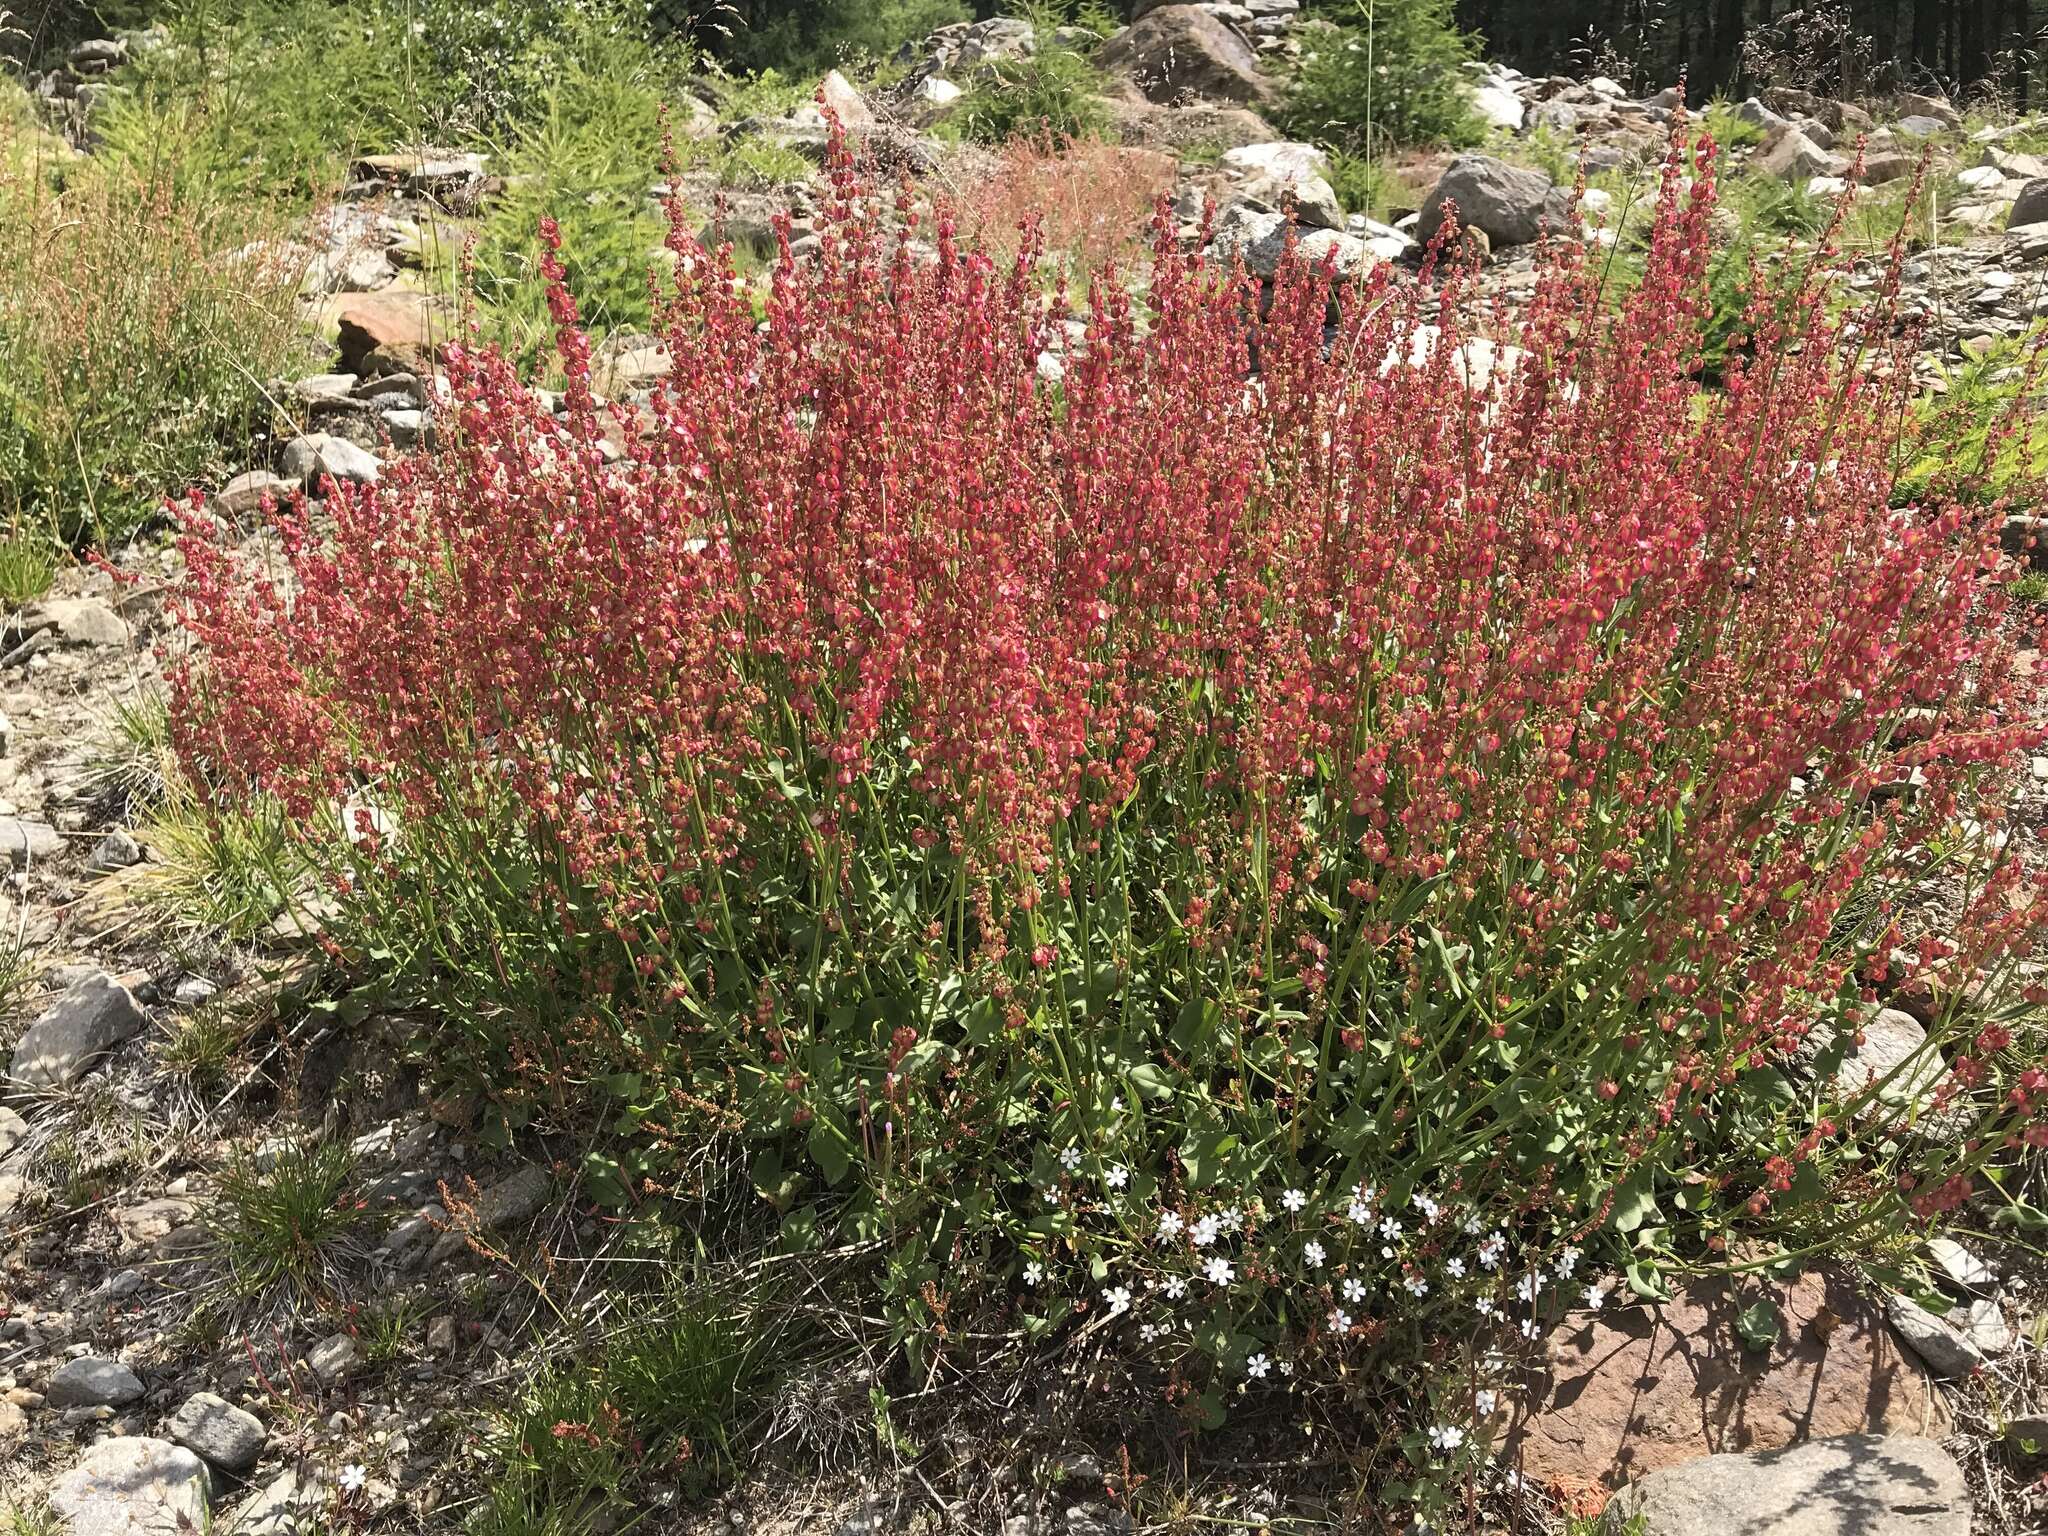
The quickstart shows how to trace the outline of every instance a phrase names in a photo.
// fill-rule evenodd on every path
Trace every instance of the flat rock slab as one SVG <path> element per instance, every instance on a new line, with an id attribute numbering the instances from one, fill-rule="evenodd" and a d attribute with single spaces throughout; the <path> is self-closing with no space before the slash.
<path id="1" fill-rule="evenodd" d="M 82 1356 L 68 1361 L 53 1374 L 48 1385 L 47 1398 L 52 1407 L 122 1407 L 139 1400 L 144 1394 L 144 1386 L 129 1368 L 117 1361 L 93 1356 Z"/>
<path id="2" fill-rule="evenodd" d="M 143 1031 L 149 1020 L 129 989 L 102 972 L 73 985 L 32 1023 L 14 1050 L 10 1071 L 16 1082 L 31 1088 L 63 1088 L 75 1083 L 101 1055 Z"/>
<path id="3" fill-rule="evenodd" d="M 52 1488 L 48 1505 L 72 1536 L 189 1536 L 206 1528 L 210 1483 L 204 1463 L 191 1451 L 165 1440 L 145 1437 L 117 1437 L 97 1442 Z"/>
<path id="4" fill-rule="evenodd" d="M 1914 1436 L 1861 1435 L 1814 1441 L 1787 1449 L 1744 1454 L 1722 1454 L 1652 1473 L 1610 1501 L 1606 1530 L 1619 1533 L 1639 1516 L 1642 1536 L 1970 1536 L 1971 1503 L 1961 1469 L 1937 1442 Z"/>
<path id="5" fill-rule="evenodd" d="M 1618 1487 L 1634 1477 L 1719 1453 L 1778 1449 L 1805 1441 L 1848 1434 L 1945 1434 L 1947 1415 L 1925 1374 L 1889 1333 L 1882 1310 L 1865 1301 L 1840 1277 L 1813 1273 L 1771 1291 L 1783 1321 L 1779 1338 L 1768 1350 L 1745 1349 L 1736 1325 L 1737 1313 L 1758 1295 L 1750 1288 L 1739 1303 L 1721 1281 L 1689 1285 L 1662 1307 L 1628 1306 L 1572 1317 L 1546 1340 L 1546 1366 L 1529 1381 L 1530 1416 L 1512 1432 L 1506 1454 L 1537 1482 L 1571 1493 Z"/>

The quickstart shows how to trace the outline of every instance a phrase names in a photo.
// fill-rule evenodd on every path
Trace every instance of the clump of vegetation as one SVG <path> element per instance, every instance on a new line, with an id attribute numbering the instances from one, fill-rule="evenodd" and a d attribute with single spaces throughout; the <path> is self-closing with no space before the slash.
<path id="1" fill-rule="evenodd" d="M 1147 218 L 1162 197 L 1171 197 L 1175 182 L 1175 162 L 1158 152 L 1109 144 L 1097 139 L 1059 139 L 1046 135 L 1035 138 L 1017 137 L 1004 145 L 994 166 L 965 190 L 959 211 L 963 234 L 1007 263 L 1029 242 L 1058 262 L 1069 274 L 1088 275 L 1141 249 Z"/>
<path id="2" fill-rule="evenodd" d="M 1333 22 L 1304 57 L 1279 121 L 1290 134 L 1350 153 L 1370 155 L 1395 145 L 1439 144 L 1457 146 L 1478 142 L 1483 135 L 1471 107 L 1464 65 L 1475 57 L 1474 41 L 1455 24 L 1452 0 L 1360 0 L 1327 8 Z"/>
<path id="3" fill-rule="evenodd" d="M 49 166 L 0 149 L 0 523 L 16 546 L 10 597 L 18 599 L 44 583 L 34 552 L 90 539 L 121 540 L 154 515 L 163 493 L 216 475 L 266 415 L 260 380 L 286 370 L 300 345 L 293 302 L 301 273 L 279 221 L 166 164 L 147 166 L 121 161 Z"/>
<path id="4" fill-rule="evenodd" d="M 262 1155 L 238 1150 L 220 1175 L 215 1199 L 205 1207 L 204 1223 L 214 1240 L 234 1296 L 246 1303 L 280 1294 L 329 1300 L 340 1290 L 347 1264 L 360 1257 L 367 1214 L 354 1189 L 355 1160 L 346 1142 L 320 1141 L 307 1143 L 285 1142 Z"/>
<path id="5" fill-rule="evenodd" d="M 1099 133 L 1107 122 L 1107 110 L 1101 98 L 1101 78 L 1084 50 L 1058 38 L 1048 16 L 1038 17 L 1037 46 L 1029 55 L 997 61 L 985 66 L 945 126 L 949 131 L 976 142 L 999 144 L 1021 137 L 1069 139 Z"/>
<path id="6" fill-rule="evenodd" d="M 1214 1424 L 1241 1393 L 1371 1382 L 1409 1466 L 1390 1485 L 1428 1508 L 1492 1443 L 1490 1361 L 1625 1286 L 1654 1299 L 1672 1274 L 1788 1260 L 1822 1240 L 1879 1268 L 1974 1193 L 2019 1202 L 2015 1168 L 2048 1140 L 2048 1086 L 2034 1065 L 2044 994 L 2018 968 L 2048 927 L 2048 895 L 2005 834 L 2016 770 L 2048 737 L 2014 654 L 1996 511 L 1934 496 L 1896 511 L 1895 451 L 1912 375 L 1889 289 L 1844 315 L 1824 251 L 1788 293 L 1752 293 L 1721 392 L 1700 383 L 1717 165 L 1707 150 L 1669 168 L 1633 289 L 1608 313 L 1597 252 L 1547 245 L 1528 312 L 1482 342 L 1457 330 L 1458 294 L 1288 262 L 1265 306 L 1227 270 L 1168 248 L 1155 256 L 1143 311 L 1118 282 L 1096 286 L 1085 356 L 1053 392 L 1038 377 L 1061 307 L 942 232 L 935 262 L 914 261 L 844 157 L 817 258 L 778 266 L 764 312 L 690 236 L 663 339 L 679 368 L 649 434 L 610 451 L 558 250 L 542 250 L 569 397 L 562 417 L 540 408 L 502 357 L 457 357 L 454 445 L 403 482 L 336 491 L 325 529 L 290 542 L 290 602 L 195 522 L 179 613 L 202 648 L 176 682 L 184 751 L 273 796 L 337 895 L 334 933 L 440 1012 L 443 1060 L 616 1133 L 586 1157 L 586 1189 L 625 1207 L 698 1186 L 704 1147 L 740 1143 L 786 1248 L 875 1244 L 877 1302 L 912 1369 L 972 1364 L 978 1307 L 1036 1346 L 1084 1336 L 1174 1384 L 1189 1418 Z M 1850 1054 L 1872 998 L 1922 984 L 1944 1001 L 1922 1044 L 1874 1082 Z M 1942 871 L 1964 892 L 1941 937 L 1906 931 L 1906 895 Z"/>
<path id="7" fill-rule="evenodd" d="M 1944 391 L 1918 403 L 1905 445 L 1898 492 L 1905 500 L 1950 494 L 1981 502 L 2006 501 L 2019 511 L 2037 506 L 2048 488 L 2048 385 L 2042 371 L 2042 348 L 2048 345 L 2048 333 L 2037 327 L 2029 336 L 1990 346 L 1947 374 Z"/>

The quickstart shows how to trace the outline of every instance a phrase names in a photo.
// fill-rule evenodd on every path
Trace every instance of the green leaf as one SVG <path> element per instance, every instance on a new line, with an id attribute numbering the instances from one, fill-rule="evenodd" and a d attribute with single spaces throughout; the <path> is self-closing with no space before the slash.
<path id="1" fill-rule="evenodd" d="M 1144 1096 L 1156 1099 L 1170 1098 L 1174 1091 L 1174 1080 L 1165 1068 L 1155 1063 L 1149 1063 L 1133 1068 L 1128 1075 L 1129 1079 L 1136 1091 Z"/>
<path id="2" fill-rule="evenodd" d="M 1737 1330 L 1746 1345 L 1753 1349 L 1767 1349 L 1778 1340 L 1782 1331 L 1782 1321 L 1775 1305 L 1767 1300 L 1760 1300 L 1739 1312 L 1736 1322 Z"/>
<path id="3" fill-rule="evenodd" d="M 1619 1233 L 1633 1233 L 1658 1209 L 1652 1191 L 1652 1176 L 1649 1168 L 1638 1168 L 1616 1193 L 1612 1215 L 1614 1227 Z"/>

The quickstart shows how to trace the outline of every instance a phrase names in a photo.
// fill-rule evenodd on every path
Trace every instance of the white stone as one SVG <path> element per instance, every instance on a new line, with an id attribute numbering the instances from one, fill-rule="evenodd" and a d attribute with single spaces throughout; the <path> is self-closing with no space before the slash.
<path id="1" fill-rule="evenodd" d="M 77 1464 L 52 1485 L 48 1507 L 63 1521 L 70 1536 L 190 1536 L 206 1528 L 211 1485 L 204 1462 L 190 1450 L 165 1440 L 143 1437 L 117 1437 L 101 1441 L 87 1449 Z"/>

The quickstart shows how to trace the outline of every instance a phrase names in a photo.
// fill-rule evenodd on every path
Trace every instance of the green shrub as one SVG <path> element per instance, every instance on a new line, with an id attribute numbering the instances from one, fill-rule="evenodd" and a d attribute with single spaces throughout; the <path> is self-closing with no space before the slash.
<path id="1" fill-rule="evenodd" d="M 2022 341 L 2005 340 L 1947 373 L 1944 391 L 1920 401 L 1905 438 L 1899 494 L 1903 500 L 1953 493 L 1977 501 L 2006 500 L 2022 511 L 2038 507 L 2048 484 L 2048 383 L 2043 380 L 2038 350 L 2042 340 L 2038 331 Z"/>
<path id="2" fill-rule="evenodd" d="M 699 5 L 699 33 L 708 47 L 741 71 L 774 70 L 811 75 L 850 59 L 887 57 L 905 42 L 917 42 L 941 26 L 973 19 L 974 9 L 966 0 L 721 0 L 715 5 Z"/>
<path id="3" fill-rule="evenodd" d="M 1078 138 L 1099 133 L 1108 117 L 1100 96 L 1100 76 L 1083 53 L 1046 41 L 1029 57 L 997 61 L 972 87 L 945 124 L 949 131 L 976 142 L 998 144 L 1020 137 Z"/>
<path id="4" fill-rule="evenodd" d="M 215 1198 L 206 1208 L 205 1225 L 215 1242 L 233 1294 L 241 1301 L 252 1302 L 278 1295 L 332 1298 L 342 1286 L 345 1267 L 363 1256 L 366 1213 L 355 1188 L 356 1162 L 346 1142 L 324 1141 L 307 1144 L 287 1143 L 259 1159 L 254 1153 L 237 1152 L 221 1172 Z"/>
<path id="5" fill-rule="evenodd" d="M 1279 121 L 1293 135 L 1352 153 L 1372 153 L 1392 145 L 1440 144 L 1454 146 L 1475 143 L 1484 135 L 1471 110 L 1464 64 L 1475 56 L 1475 42 L 1454 25 L 1452 0 L 1361 0 L 1330 8 L 1339 25 L 1319 37 L 1303 60 Z"/>

